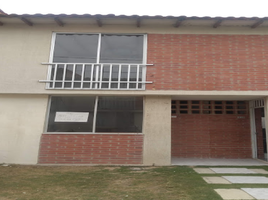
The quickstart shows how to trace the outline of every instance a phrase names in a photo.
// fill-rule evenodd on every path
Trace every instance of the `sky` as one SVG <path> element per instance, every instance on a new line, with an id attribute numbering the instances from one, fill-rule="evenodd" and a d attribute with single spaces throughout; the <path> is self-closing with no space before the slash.
<path id="1" fill-rule="evenodd" d="M 0 9 L 9 14 L 34 14 L 38 13 L 45 14 L 104 14 L 127 15 L 148 15 L 152 16 L 156 15 L 169 16 L 169 15 L 176 16 L 196 16 L 201 17 L 205 16 L 216 17 L 226 17 L 230 16 L 239 17 L 268 17 L 268 0 L 190 0 L 136 0 L 132 1 L 122 0 L 2 0 L 0 3 Z"/>

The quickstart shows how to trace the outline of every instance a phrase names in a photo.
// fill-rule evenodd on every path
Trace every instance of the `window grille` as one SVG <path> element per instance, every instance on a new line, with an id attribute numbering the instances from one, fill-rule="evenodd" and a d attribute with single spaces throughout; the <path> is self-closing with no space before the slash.
<path id="1" fill-rule="evenodd" d="M 255 108 L 259 108 L 264 107 L 264 99 L 260 99 L 252 101 L 253 102 L 252 107 Z"/>
<path id="2" fill-rule="evenodd" d="M 50 80 L 39 81 L 48 83 L 48 89 L 106 89 L 115 90 L 119 89 L 136 90 L 140 90 L 145 88 L 145 83 L 153 83 L 148 81 L 143 81 L 143 73 L 145 69 L 148 64 L 97 64 L 89 63 L 85 64 L 77 63 L 43 63 L 49 65 L 50 71 Z"/>
<path id="3" fill-rule="evenodd" d="M 171 109 L 172 115 L 187 114 L 213 114 L 217 115 L 224 114 L 248 114 L 248 103 L 245 101 L 208 101 L 210 100 L 202 101 L 195 100 L 191 101 L 183 100 L 177 101 L 173 100 L 172 103 L 172 107 Z"/>

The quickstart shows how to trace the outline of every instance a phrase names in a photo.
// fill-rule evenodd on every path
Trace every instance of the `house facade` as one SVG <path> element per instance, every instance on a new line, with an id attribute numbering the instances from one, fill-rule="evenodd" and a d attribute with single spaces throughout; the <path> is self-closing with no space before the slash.
<path id="1" fill-rule="evenodd" d="M 2 15 L 0 17 L 0 120 L 0 163 L 33 164 L 115 164 L 144 165 L 172 165 L 172 158 L 256 158 L 267 160 L 266 124 L 268 93 L 267 71 L 268 65 L 268 21 L 264 18 L 233 18 L 138 16 L 92 15 Z"/>

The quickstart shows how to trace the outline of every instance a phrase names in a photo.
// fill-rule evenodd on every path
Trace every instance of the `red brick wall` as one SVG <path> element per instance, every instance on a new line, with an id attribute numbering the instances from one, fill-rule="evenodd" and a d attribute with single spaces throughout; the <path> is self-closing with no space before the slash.
<path id="1" fill-rule="evenodd" d="M 257 158 L 262 159 L 264 159 L 265 158 L 264 153 L 263 139 L 262 126 L 262 109 L 264 108 L 256 108 L 255 111 L 255 123 L 257 135 Z"/>
<path id="2" fill-rule="evenodd" d="M 43 134 L 41 140 L 39 155 L 39 163 L 42 164 L 142 164 L 143 136 L 141 135 L 117 135 L 93 134 L 70 134 L 66 135 L 62 134 Z"/>
<path id="3" fill-rule="evenodd" d="M 268 70 L 268 60 L 267 56 L 268 48 L 268 36 L 246 35 L 206 35 L 152 34 L 148 34 L 148 48 L 147 63 L 152 63 L 155 65 L 147 68 L 147 81 L 153 81 L 153 84 L 147 84 L 146 89 L 149 90 L 155 89 L 160 90 L 217 90 L 221 91 L 232 90 L 268 90 L 267 73 L 263 73 Z"/>
<path id="4" fill-rule="evenodd" d="M 252 158 L 251 147 L 250 124 L 249 115 L 212 115 L 186 114 L 184 115 L 180 115 L 176 118 L 172 118 L 172 156 L 184 158 Z M 239 117 L 246 117 L 244 118 L 237 118 Z"/>

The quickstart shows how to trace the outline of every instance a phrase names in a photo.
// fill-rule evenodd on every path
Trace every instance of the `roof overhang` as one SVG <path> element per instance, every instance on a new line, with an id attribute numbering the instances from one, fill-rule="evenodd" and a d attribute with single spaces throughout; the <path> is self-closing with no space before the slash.
<path id="1" fill-rule="evenodd" d="M 23 15 L 14 14 L 6 15 L 2 14 L 0 17 L 0 25 L 11 24 L 24 24 L 28 26 L 33 26 L 43 24 L 55 24 L 61 26 L 72 24 L 81 24 L 96 25 L 100 27 L 107 25 L 132 25 L 138 28 L 145 26 L 171 26 L 175 28 L 178 28 L 186 26 L 199 26 L 215 28 L 222 27 L 247 27 L 251 29 L 259 27 L 268 27 L 268 17 L 261 18 L 255 17 L 248 18 L 246 17 L 198 17 L 176 16 L 145 16 L 133 15 L 129 16 L 125 15 L 115 15 L 111 14 L 107 15 L 95 15 L 85 14 L 81 15 L 73 14 L 69 15 L 63 14 L 54 15 L 56 14 L 21 14 Z"/>

